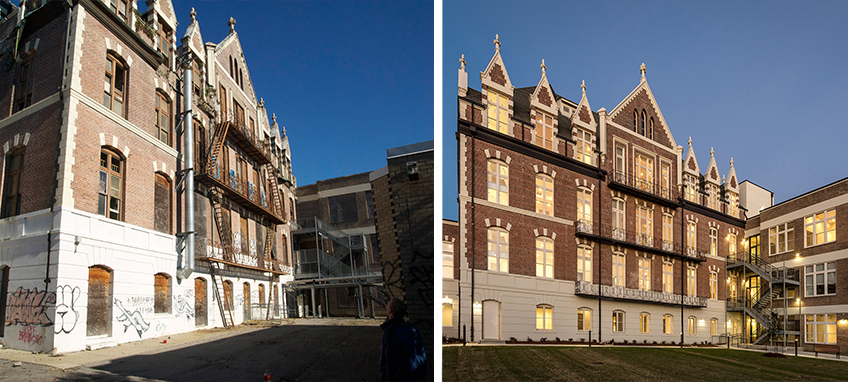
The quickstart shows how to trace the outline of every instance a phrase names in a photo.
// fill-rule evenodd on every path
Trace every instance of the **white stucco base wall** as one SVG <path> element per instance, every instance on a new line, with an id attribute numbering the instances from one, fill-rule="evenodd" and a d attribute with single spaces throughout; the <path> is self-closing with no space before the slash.
<path id="1" fill-rule="evenodd" d="M 5 347 L 25 350 L 62 353 L 101 347 L 222 325 L 221 319 L 208 267 L 198 263 L 197 270 L 186 280 L 178 281 L 176 277 L 177 256 L 175 235 L 165 234 L 69 208 L 59 208 L 54 211 L 45 210 L 0 220 L 0 270 L 8 266 L 6 320 L 2 340 Z M 259 302 L 259 284 L 264 286 L 264 303 L 270 302 L 272 278 L 270 273 L 235 267 L 224 267 L 225 278 L 233 283 L 234 300 L 233 319 L 236 324 L 243 322 L 248 314 L 254 319 L 265 318 L 268 311 L 255 308 L 246 313 L 243 301 Z M 110 294 L 107 335 L 87 336 L 88 279 L 90 266 L 100 265 L 110 270 Z M 154 313 L 154 275 L 158 273 L 168 274 L 170 283 L 168 313 Z M 195 325 L 195 277 L 206 280 L 206 325 Z M 279 285 L 277 300 L 283 305 L 283 285 Z M 50 243 L 49 274 L 47 270 L 48 235 Z M 250 296 L 245 298 L 244 283 L 249 284 Z"/>
<path id="2" fill-rule="evenodd" d="M 637 301 L 602 300 L 599 311 L 598 299 L 574 296 L 574 282 L 484 271 L 477 271 L 475 278 L 475 292 L 473 308 L 474 340 L 489 339 L 508 340 L 512 337 L 524 342 L 528 337 L 538 342 L 543 336 L 553 341 L 557 336 L 562 340 L 589 340 L 589 332 L 577 329 L 578 308 L 591 308 L 592 339 L 598 339 L 598 311 L 601 319 L 602 340 L 649 342 L 679 342 L 681 329 L 685 332 L 684 342 L 718 341 L 718 337 L 710 336 L 710 319 L 717 319 L 715 334 L 725 333 L 725 302 L 717 300 L 708 300 L 707 307 L 701 308 L 683 307 L 683 327 L 681 327 L 681 308 L 677 306 Z M 462 325 L 466 325 L 468 339 L 471 340 L 471 320 L 472 308 L 470 275 L 463 275 L 461 283 L 454 280 L 443 280 L 443 294 L 453 300 L 453 326 L 443 326 L 442 331 L 450 337 L 462 332 Z M 553 306 L 553 321 L 551 330 L 536 330 L 536 309 L 537 305 Z M 494 301 L 498 303 L 499 316 L 490 321 L 498 323 L 496 332 L 491 331 L 492 325 L 484 325 L 484 301 Z M 614 309 L 625 312 L 624 331 L 613 332 L 612 316 Z M 650 328 L 648 333 L 641 333 L 639 323 L 641 312 L 650 314 Z M 663 316 L 667 314 L 673 315 L 673 334 L 663 334 Z M 688 334 L 688 319 L 691 315 L 696 317 L 695 335 Z M 460 309 L 463 320 L 458 319 Z M 458 288 L 462 293 L 461 297 L 457 293 Z"/>

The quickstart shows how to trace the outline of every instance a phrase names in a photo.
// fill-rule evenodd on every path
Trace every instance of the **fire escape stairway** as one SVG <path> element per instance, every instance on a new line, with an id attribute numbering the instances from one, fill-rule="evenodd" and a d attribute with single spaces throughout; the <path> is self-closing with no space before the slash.
<path id="1" fill-rule="evenodd" d="M 282 206 L 280 193 L 279 189 L 279 185 L 277 181 L 276 171 L 271 163 L 265 165 L 266 176 L 270 183 L 270 195 L 269 195 L 272 200 L 273 209 L 273 213 L 278 217 L 285 222 L 286 218 Z"/>
<path id="2" fill-rule="evenodd" d="M 216 227 L 221 241 L 222 251 L 222 260 L 233 262 L 234 261 L 232 241 L 231 224 L 227 216 L 223 212 L 223 208 L 221 204 L 221 198 L 220 191 L 216 188 L 212 190 L 210 200 L 214 213 Z"/>
<path id="3" fill-rule="evenodd" d="M 217 178 L 220 178 L 220 165 L 218 159 L 218 155 L 220 154 L 226 135 L 231 123 L 225 121 L 217 126 L 210 140 L 209 153 L 208 160 L 206 164 L 205 172 Z"/>
<path id="4" fill-rule="evenodd" d="M 754 344 L 759 345 L 766 343 L 777 331 L 779 327 L 771 307 L 773 299 L 776 297 L 780 290 L 773 285 L 777 278 L 787 277 L 780 270 L 758 258 L 752 258 L 744 263 L 745 268 L 752 271 L 760 277 L 760 292 L 755 300 L 748 301 L 744 308 L 745 312 L 757 321 L 760 328 Z"/>
<path id="5" fill-rule="evenodd" d="M 232 307 L 230 304 L 230 296 L 225 287 L 220 263 L 212 261 L 210 265 L 212 273 L 213 289 L 219 308 L 224 328 L 229 328 L 234 326 L 234 320 L 232 314 Z"/>
<path id="6" fill-rule="evenodd" d="M 265 241 L 264 246 L 263 261 L 270 261 L 271 259 L 274 238 L 275 236 L 275 227 L 272 223 L 265 226 L 266 230 Z"/>

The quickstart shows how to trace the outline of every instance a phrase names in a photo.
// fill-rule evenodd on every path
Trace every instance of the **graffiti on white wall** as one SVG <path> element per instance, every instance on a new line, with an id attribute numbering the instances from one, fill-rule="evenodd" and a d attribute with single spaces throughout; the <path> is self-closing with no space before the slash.
<path id="1" fill-rule="evenodd" d="M 131 325 L 136 330 L 140 339 L 142 334 L 150 328 L 150 324 L 145 321 L 141 312 L 137 309 L 131 313 L 124 307 L 122 302 L 116 298 L 115 301 L 115 305 L 120 310 L 121 315 L 116 319 L 124 325 L 124 334 Z"/>
<path id="2" fill-rule="evenodd" d="M 54 324 L 47 315 L 46 310 L 48 306 L 56 303 L 56 293 L 47 293 L 47 290 L 40 291 L 36 288 L 28 290 L 18 287 L 18 289 L 9 295 L 5 320 L 5 326 L 18 324 L 27 326 L 31 325 L 50 326 Z"/>
<path id="3" fill-rule="evenodd" d="M 25 326 L 20 330 L 18 340 L 26 343 L 32 345 L 42 345 L 43 339 L 43 333 L 44 329 L 36 326 Z"/>
<path id="4" fill-rule="evenodd" d="M 76 310 L 75 305 L 81 294 L 79 287 L 72 287 L 68 285 L 57 286 L 56 307 L 57 322 L 54 328 L 56 334 L 63 333 L 70 333 L 74 329 L 79 317 L 80 313 Z"/>
<path id="5" fill-rule="evenodd" d="M 193 318 L 195 313 L 193 304 L 194 300 L 194 289 L 188 289 L 181 295 L 176 296 L 175 300 L 175 304 L 174 311 L 176 318 L 184 314 L 187 320 Z"/>

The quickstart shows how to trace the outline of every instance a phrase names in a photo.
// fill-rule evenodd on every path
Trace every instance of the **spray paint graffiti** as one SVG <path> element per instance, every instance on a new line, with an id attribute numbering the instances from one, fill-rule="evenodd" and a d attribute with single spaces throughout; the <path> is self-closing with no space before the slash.
<path id="1" fill-rule="evenodd" d="M 45 311 L 50 304 L 55 304 L 56 300 L 56 294 L 44 291 L 40 291 L 36 288 L 27 291 L 20 286 L 17 290 L 9 295 L 9 301 L 7 305 L 7 313 L 5 319 L 5 326 L 20 324 L 25 326 L 30 325 L 50 326 L 54 324 L 47 315 Z"/>
<path id="2" fill-rule="evenodd" d="M 155 330 L 158 333 L 160 333 L 166 330 L 167 329 L 167 325 L 160 321 L 160 322 L 157 323 Z"/>
<path id="3" fill-rule="evenodd" d="M 18 340 L 25 342 L 31 345 L 41 345 L 43 340 L 43 330 L 35 326 L 25 326 L 20 330 Z"/>
<path id="4" fill-rule="evenodd" d="M 118 321 L 124 324 L 124 334 L 131 325 L 136 331 L 141 339 L 142 334 L 150 328 L 150 324 L 146 322 L 142 316 L 142 313 L 138 310 L 131 312 L 126 310 L 120 300 L 116 298 L 115 303 L 122 315 L 117 318 Z"/>
<path id="5" fill-rule="evenodd" d="M 80 313 L 75 308 L 75 304 L 81 294 L 79 287 L 72 287 L 69 285 L 61 285 L 57 287 L 57 302 L 56 306 L 57 322 L 54 328 L 56 334 L 63 333 L 70 333 L 75 327 L 78 321 Z"/>
<path id="6" fill-rule="evenodd" d="M 182 295 L 176 296 L 175 310 L 175 316 L 178 317 L 185 314 L 186 319 L 191 319 L 195 314 L 194 310 L 194 306 L 192 305 L 194 298 L 194 289 L 189 289 Z"/>

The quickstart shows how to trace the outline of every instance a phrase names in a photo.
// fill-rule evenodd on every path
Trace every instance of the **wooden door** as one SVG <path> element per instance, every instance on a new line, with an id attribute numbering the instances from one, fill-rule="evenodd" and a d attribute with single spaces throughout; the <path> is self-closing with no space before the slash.
<path id="1" fill-rule="evenodd" d="M 206 298 L 206 281 L 201 278 L 195 278 L 195 303 L 194 307 L 195 311 L 195 326 L 207 326 L 208 324 Z"/>
<path id="2" fill-rule="evenodd" d="M 93 266 L 89 268 L 87 316 L 87 336 L 109 335 L 111 298 L 111 272 L 107 268 L 100 266 Z"/>

